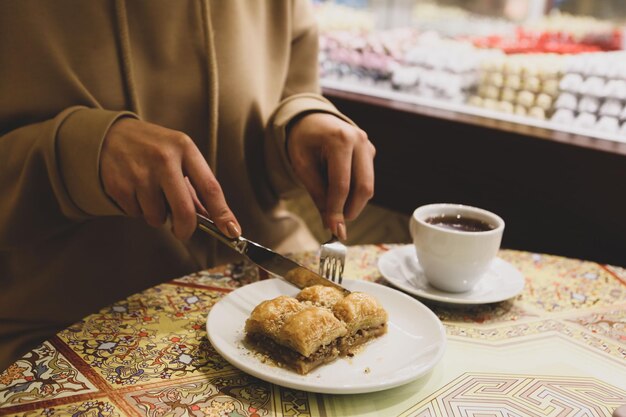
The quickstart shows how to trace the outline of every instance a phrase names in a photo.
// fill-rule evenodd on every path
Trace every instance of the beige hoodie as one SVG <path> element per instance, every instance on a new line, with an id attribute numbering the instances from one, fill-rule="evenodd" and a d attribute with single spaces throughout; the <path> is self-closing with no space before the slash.
<path id="1" fill-rule="evenodd" d="M 0 370 L 5 368 L 16 355 L 62 328 L 105 305 L 155 283 L 225 261 L 226 250 L 215 255 L 215 242 L 196 234 L 190 243 L 176 241 L 168 227 L 153 229 L 140 220 L 126 218 L 104 192 L 99 175 L 99 152 L 107 130 L 120 116 L 130 116 L 181 131 L 192 137 L 211 165 L 246 236 L 274 248 L 298 250 L 301 243 L 311 239 L 296 217 L 279 209 L 279 199 L 298 186 L 285 153 L 285 129 L 290 120 L 303 112 L 321 111 L 343 116 L 317 92 L 317 30 L 308 2 L 295 0 L 126 0 L 6 0 L 0 4 Z"/>

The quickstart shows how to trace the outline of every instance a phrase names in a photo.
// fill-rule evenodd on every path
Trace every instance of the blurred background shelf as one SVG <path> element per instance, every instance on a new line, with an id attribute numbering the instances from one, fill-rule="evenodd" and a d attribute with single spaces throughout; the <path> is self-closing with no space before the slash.
<path id="1" fill-rule="evenodd" d="M 345 96 L 352 97 L 365 96 L 386 99 L 388 103 L 402 103 L 411 104 L 421 108 L 433 109 L 438 115 L 454 114 L 454 120 L 468 116 L 466 120 L 489 125 L 493 127 L 499 126 L 503 129 L 529 132 L 534 131 L 536 135 L 540 135 L 546 139 L 565 142 L 580 146 L 620 153 L 626 155 L 626 135 L 559 123 L 548 120 L 543 120 L 472 106 L 462 102 L 458 103 L 435 99 L 356 83 L 352 84 L 336 80 L 321 80 L 322 89 L 332 95 L 339 95 L 343 92 L 355 94 Z M 441 110 L 440 114 L 435 110 Z"/>
<path id="2" fill-rule="evenodd" d="M 507 222 L 503 247 L 564 255 L 626 266 L 626 197 L 623 190 L 626 183 L 626 144 L 490 118 L 335 89 L 325 88 L 323 93 L 365 131 L 377 148 L 375 204 L 408 215 L 419 205 L 435 202 L 456 202 L 480 206 L 500 214 Z"/>
<path id="3" fill-rule="evenodd" d="M 626 266 L 626 105 L 626 2 L 617 0 L 337 0 L 315 2 L 320 29 L 320 69 L 323 93 L 366 132 L 377 148 L 374 205 L 352 227 L 354 243 L 369 242 L 369 235 L 382 224 L 390 225 L 378 241 L 409 241 L 405 221 L 418 205 L 436 202 L 455 202 L 480 206 L 499 213 L 507 222 L 503 247 L 575 257 Z"/>

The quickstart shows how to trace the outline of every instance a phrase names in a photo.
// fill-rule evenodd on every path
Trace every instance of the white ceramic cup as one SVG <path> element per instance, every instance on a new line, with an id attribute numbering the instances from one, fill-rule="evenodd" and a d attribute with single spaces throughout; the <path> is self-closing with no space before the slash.
<path id="1" fill-rule="evenodd" d="M 495 214 L 479 208 L 464 205 L 447 203 L 421 206 L 415 210 L 410 220 L 410 230 L 416 250 L 418 260 L 430 285 L 444 291 L 451 292 L 465 292 L 471 290 L 474 286 L 487 271 L 499 250 L 505 224 L 503 219 Z M 429 223 L 427 219 L 442 216 L 459 216 L 479 220 L 492 226 L 493 229 L 485 231 L 467 231 L 455 230 Z"/>

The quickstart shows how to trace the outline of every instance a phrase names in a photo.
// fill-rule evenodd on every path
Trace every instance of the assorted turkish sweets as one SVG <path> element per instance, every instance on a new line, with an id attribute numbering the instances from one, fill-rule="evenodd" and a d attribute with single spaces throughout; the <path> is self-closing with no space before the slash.
<path id="1" fill-rule="evenodd" d="M 556 122 L 611 133 L 621 133 L 626 135 L 626 52 L 613 52 L 611 53 L 601 53 L 587 54 L 568 57 L 565 63 L 565 74 L 560 82 L 560 94 L 556 102 L 556 111 L 551 119 Z"/>
<path id="2" fill-rule="evenodd" d="M 323 364 L 331 362 L 340 357 L 354 355 L 363 344 L 386 333 L 387 329 L 387 313 L 374 297 L 364 293 L 354 292 L 346 295 L 340 290 L 326 286 L 317 285 L 303 289 L 296 297 L 282 296 L 264 301 L 254 308 L 245 325 L 245 341 L 256 350 L 269 356 L 280 366 L 284 366 L 304 375 Z"/>
<path id="3" fill-rule="evenodd" d="M 323 79 L 354 83 L 360 85 L 378 85 L 387 86 L 395 68 L 400 66 L 407 49 L 414 45 L 417 31 L 409 29 L 397 29 L 395 30 L 367 32 L 339 31 L 324 33 L 320 35 L 320 73 Z"/>
<path id="4" fill-rule="evenodd" d="M 502 55 L 501 51 L 486 49 L 478 49 L 468 42 L 442 39 L 433 34 L 419 36 L 417 44 L 405 53 L 402 65 L 397 65 L 393 71 L 391 82 L 393 89 L 414 93 L 420 96 L 438 98 L 454 102 L 464 102 L 467 98 L 469 92 L 478 83 L 480 65 L 484 60 Z"/>
<path id="5" fill-rule="evenodd" d="M 502 55 L 500 51 L 476 48 L 470 42 L 445 39 L 432 32 L 422 34 L 410 29 L 395 29 L 364 34 L 345 31 L 322 34 L 320 38 L 320 64 L 322 77 L 326 80 L 336 80 L 346 83 L 361 86 L 374 86 L 413 94 L 425 97 L 440 98 L 448 101 L 463 102 L 467 99 L 468 93 L 477 83 L 480 64 L 485 58 Z"/>
<path id="6" fill-rule="evenodd" d="M 325 3 L 326 7 L 319 7 L 318 19 L 323 29 L 320 38 L 320 65 L 322 78 L 329 82 L 340 81 L 342 86 L 348 85 L 374 87 L 384 92 L 391 90 L 410 95 L 457 103 L 465 103 L 490 110 L 613 134 L 626 135 L 626 57 L 624 52 L 604 52 L 619 49 L 623 37 L 615 24 L 593 18 L 554 13 L 536 21 L 520 26 L 504 20 L 475 15 L 458 8 L 419 3 L 412 12 L 410 8 L 405 11 L 410 22 L 407 27 L 378 31 L 375 16 L 370 9 L 357 10 Z"/>
<path id="7" fill-rule="evenodd" d="M 504 55 L 483 61 L 481 67 L 480 82 L 475 95 L 468 100 L 469 104 L 516 115 L 527 116 L 543 120 L 551 116 L 554 110 L 554 102 L 559 94 L 559 85 L 565 60 L 565 56 L 553 54 L 517 54 L 515 55 Z"/>

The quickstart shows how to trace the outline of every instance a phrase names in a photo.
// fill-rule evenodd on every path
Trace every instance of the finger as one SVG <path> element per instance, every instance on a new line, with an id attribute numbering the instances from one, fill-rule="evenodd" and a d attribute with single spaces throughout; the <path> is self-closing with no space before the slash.
<path id="1" fill-rule="evenodd" d="M 128 217 L 139 218 L 143 216 L 143 215 L 136 193 L 133 193 L 131 198 L 127 199 L 122 207 L 122 204 L 121 207 Z"/>
<path id="2" fill-rule="evenodd" d="M 201 214 L 205 216 L 209 216 L 209 214 L 205 207 L 202 204 L 199 199 L 197 195 L 197 193 L 187 176 L 185 176 L 185 181 L 191 197 L 193 201 L 196 211 Z"/>
<path id="3" fill-rule="evenodd" d="M 369 200 L 373 197 L 374 189 L 374 176 L 373 153 L 370 149 L 370 144 L 356 147 L 353 155 L 352 166 L 352 180 L 351 189 L 344 212 L 346 220 L 354 220 L 361 212 Z"/>
<path id="4" fill-rule="evenodd" d="M 184 163 L 184 167 L 185 171 L 188 175 L 190 182 L 197 193 L 201 203 L 207 210 L 210 218 L 223 233 L 231 238 L 235 238 L 241 236 L 241 227 L 236 218 L 226 203 L 221 187 L 200 152 L 196 150 L 185 156 Z"/>
<path id="5" fill-rule="evenodd" d="M 149 225 L 153 227 L 158 227 L 164 224 L 167 216 L 166 206 L 163 195 L 159 187 L 155 185 L 156 186 L 146 186 L 137 189 L 137 200 L 144 218 Z"/>
<path id="6" fill-rule="evenodd" d="M 324 218 L 326 211 L 326 179 L 321 174 L 323 167 L 313 161 L 308 161 L 304 162 L 302 161 L 298 167 L 294 166 L 294 169 L 298 177 L 307 191 L 310 195 L 313 201 L 323 218 Z"/>
<path id="7" fill-rule="evenodd" d="M 325 219 L 327 227 L 338 237 L 342 240 L 347 240 L 347 235 L 345 227 L 344 210 L 345 203 L 350 190 L 352 159 L 352 149 L 347 146 L 342 146 L 328 156 L 328 176 L 326 212 Z"/>
<path id="8" fill-rule="evenodd" d="M 185 240 L 189 239 L 195 230 L 197 222 L 196 219 L 196 210 L 193 201 L 181 170 L 173 169 L 171 173 L 162 179 L 161 186 L 162 187 L 172 214 L 172 227 L 174 235 L 181 240 Z"/>
<path id="9" fill-rule="evenodd" d="M 114 194 L 116 195 L 110 195 L 113 200 L 127 216 L 137 218 L 142 217 L 143 214 L 140 206 L 135 191 L 123 191 L 125 192 L 119 191 Z"/>

